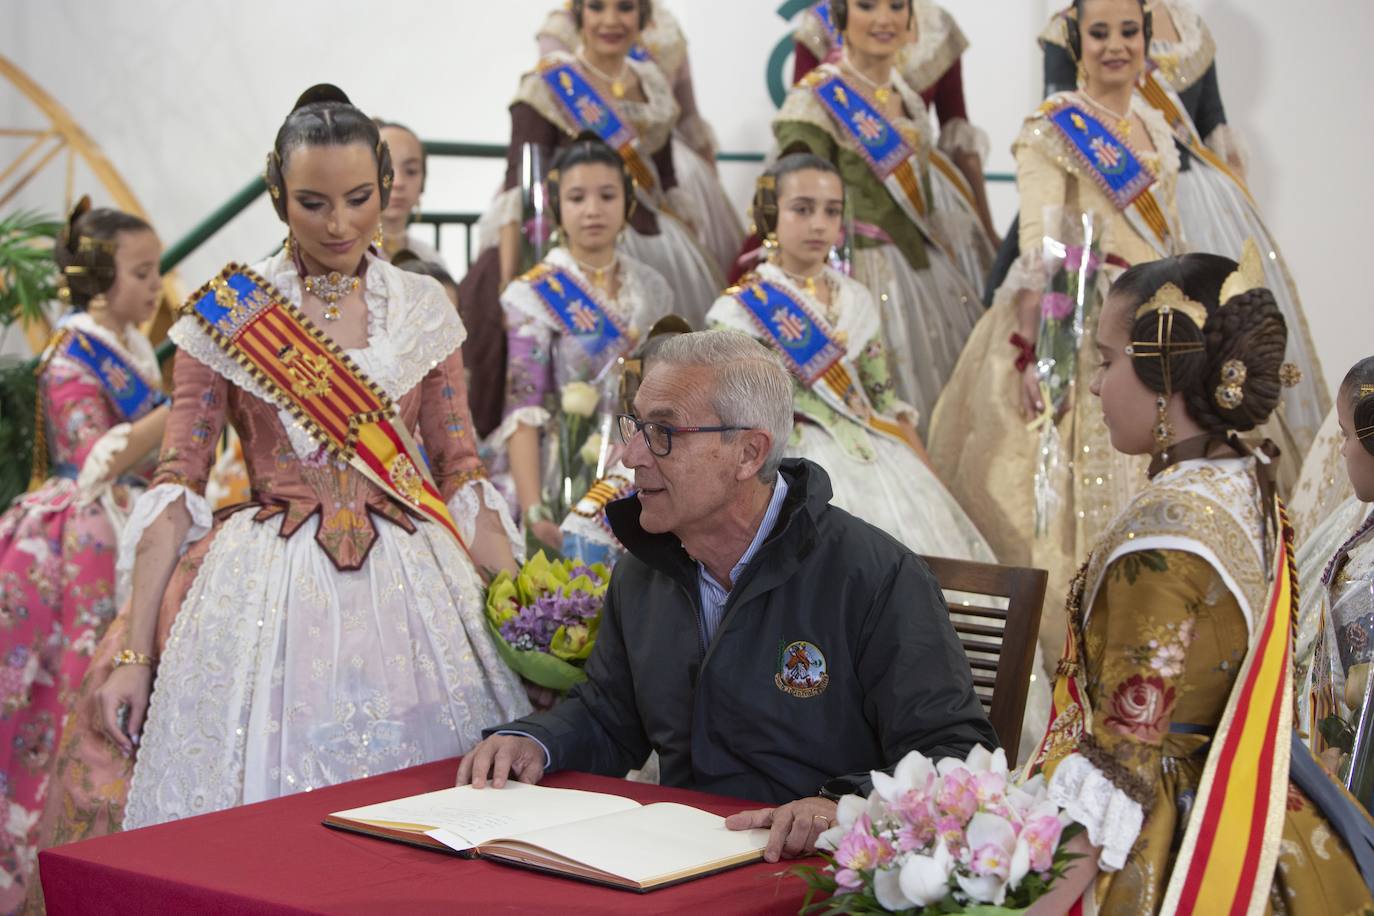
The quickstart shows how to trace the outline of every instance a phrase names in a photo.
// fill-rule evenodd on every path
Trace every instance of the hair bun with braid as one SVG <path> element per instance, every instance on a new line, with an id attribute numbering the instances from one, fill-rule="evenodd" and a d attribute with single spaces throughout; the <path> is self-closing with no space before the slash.
<path id="1" fill-rule="evenodd" d="M 1279 404 L 1283 386 L 1281 376 L 1287 340 L 1286 322 L 1271 291 L 1265 288 L 1256 288 L 1234 296 L 1210 313 L 1202 331 L 1206 353 L 1206 364 L 1199 383 L 1183 389 L 1189 414 L 1208 431 L 1223 433 L 1229 430 L 1248 431 L 1265 422 Z M 1238 387 L 1237 397 L 1223 397 L 1220 391 L 1229 385 Z"/>

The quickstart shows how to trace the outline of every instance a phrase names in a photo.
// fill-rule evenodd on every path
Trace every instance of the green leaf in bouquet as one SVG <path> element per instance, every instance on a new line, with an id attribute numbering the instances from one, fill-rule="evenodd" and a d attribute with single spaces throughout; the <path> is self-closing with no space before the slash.
<path id="1" fill-rule="evenodd" d="M 485 622 L 502 660 L 519 675 L 533 683 L 565 694 L 573 686 L 585 680 L 586 676 L 581 668 L 551 655 L 535 651 L 514 649 L 505 640 L 490 619 L 486 618 Z"/>
<path id="2" fill-rule="evenodd" d="M 518 614 L 520 603 L 517 585 L 507 570 L 502 570 L 492 580 L 487 589 L 486 596 L 486 617 L 498 628 Z"/>
<path id="3" fill-rule="evenodd" d="M 539 550 L 522 567 L 516 580 L 522 605 L 531 605 L 540 596 L 554 593 L 568 581 L 569 575 L 561 562 L 551 562 L 543 550 Z"/>
<path id="4" fill-rule="evenodd" d="M 556 657 L 569 662 L 585 662 L 592 652 L 599 627 L 600 616 L 591 619 L 587 624 L 569 626 L 565 625 L 558 628 L 550 641 L 550 653 Z"/>

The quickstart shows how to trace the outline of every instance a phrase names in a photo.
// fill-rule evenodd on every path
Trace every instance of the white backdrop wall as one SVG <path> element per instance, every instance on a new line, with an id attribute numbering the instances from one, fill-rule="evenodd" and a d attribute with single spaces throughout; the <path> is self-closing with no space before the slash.
<path id="1" fill-rule="evenodd" d="M 534 62 L 533 30 L 557 0 L 414 0 L 387 4 L 357 0 L 197 0 L 0 0 L 0 50 L 71 111 L 128 181 L 167 243 L 177 239 L 260 170 L 276 128 L 297 94 L 314 81 L 338 82 L 366 110 L 409 124 L 425 137 L 502 143 L 508 138 L 507 106 L 519 75 Z M 1251 183 L 1300 285 L 1329 380 L 1334 384 L 1356 358 L 1374 352 L 1369 283 L 1360 271 L 1374 191 L 1364 171 L 1374 137 L 1367 93 L 1374 89 L 1363 52 L 1374 27 L 1374 2 L 1351 0 L 1298 4 L 1282 0 L 1195 0 L 1217 37 L 1222 89 L 1230 118 L 1249 146 Z M 664 0 L 681 19 L 690 42 L 699 102 L 727 150 L 763 150 L 772 106 L 764 81 L 768 56 L 789 31 L 781 0 Z M 970 113 L 991 137 L 990 170 L 1010 171 L 1009 142 L 1040 95 L 1040 60 L 1034 37 L 1058 0 L 944 0 L 972 41 L 963 67 Z M 264 198 L 215 237 L 180 268 L 186 286 L 192 286 L 230 259 L 255 260 L 283 233 Z M 499 162 L 435 160 L 425 203 L 431 209 L 480 210 L 501 178 Z M 43 126 L 41 115 L 10 87 L 0 84 L 0 126 Z M 23 192 L 17 204 L 54 210 L 60 205 L 62 169 L 50 169 Z M 755 166 L 725 165 L 721 171 L 735 200 L 746 201 Z M 1016 205 L 1011 185 L 997 185 L 991 194 L 999 225 L 1006 225 Z M 444 251 L 455 269 L 463 264 L 461 230 L 445 231 Z M 21 142 L 0 137 L 0 166 L 17 154 Z M 99 189 L 78 169 L 78 185 Z"/>

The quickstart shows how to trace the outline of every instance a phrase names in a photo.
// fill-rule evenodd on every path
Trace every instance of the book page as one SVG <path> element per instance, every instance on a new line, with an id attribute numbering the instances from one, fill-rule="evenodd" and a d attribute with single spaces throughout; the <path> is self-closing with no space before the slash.
<path id="1" fill-rule="evenodd" d="M 359 821 L 395 828 L 442 833 L 433 837 L 461 851 L 494 838 L 636 808 L 640 805 L 631 799 L 609 794 L 546 787 L 511 781 L 502 789 L 461 786 L 333 813 L 330 819 Z"/>
<path id="2" fill-rule="evenodd" d="M 658 803 L 582 821 L 528 831 L 518 835 L 502 834 L 502 838 L 539 849 L 645 886 L 746 859 L 762 851 L 767 842 L 768 830 L 729 831 L 722 817 L 687 806 L 670 803 Z M 499 854 L 501 842 L 498 838 L 480 851 Z"/>

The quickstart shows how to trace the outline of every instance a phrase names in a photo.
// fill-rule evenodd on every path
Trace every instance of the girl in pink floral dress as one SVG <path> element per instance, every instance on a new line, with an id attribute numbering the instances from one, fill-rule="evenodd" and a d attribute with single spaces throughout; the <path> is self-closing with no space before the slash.
<path id="1" fill-rule="evenodd" d="M 0 911 L 10 912 L 22 901 L 26 883 L 35 873 L 35 825 L 41 812 L 48 765 L 72 696 L 79 686 L 96 645 L 117 608 L 115 561 L 118 535 L 124 517 L 153 465 L 147 460 L 161 438 L 167 415 L 155 354 L 136 326 L 155 312 L 161 288 L 159 239 L 142 219 L 115 210 L 91 208 L 83 198 L 58 241 L 54 253 L 65 280 L 64 296 L 74 307 L 43 354 L 39 378 L 39 427 L 34 459 L 35 486 L 0 518 L 0 781 L 5 805 L 0 841 Z"/>

